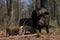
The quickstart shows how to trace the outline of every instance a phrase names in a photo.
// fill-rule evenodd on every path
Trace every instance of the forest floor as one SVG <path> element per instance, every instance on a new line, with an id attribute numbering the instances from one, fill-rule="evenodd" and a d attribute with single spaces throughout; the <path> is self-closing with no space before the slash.
<path id="1" fill-rule="evenodd" d="M 40 37 L 33 36 L 29 36 L 21 37 L 20 35 L 14 36 L 5 37 L 1 37 L 2 34 L 3 36 L 3 32 L 5 34 L 4 32 L 0 31 L 0 36 L 0 40 L 60 40 L 60 28 L 50 28 L 49 30 L 49 34 L 46 33 L 45 29 L 41 31 L 43 32 L 41 33 Z"/>

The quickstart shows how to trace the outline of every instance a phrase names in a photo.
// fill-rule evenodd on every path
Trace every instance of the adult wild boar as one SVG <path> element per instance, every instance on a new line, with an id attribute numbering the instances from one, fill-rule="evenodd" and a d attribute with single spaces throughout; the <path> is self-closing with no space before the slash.
<path id="1" fill-rule="evenodd" d="M 48 34 L 49 32 L 49 26 L 48 28 L 49 22 L 49 13 L 47 9 L 43 8 L 38 8 L 32 12 L 32 19 L 34 31 L 35 31 L 36 28 L 38 28 L 41 33 L 41 29 L 45 27 Z"/>

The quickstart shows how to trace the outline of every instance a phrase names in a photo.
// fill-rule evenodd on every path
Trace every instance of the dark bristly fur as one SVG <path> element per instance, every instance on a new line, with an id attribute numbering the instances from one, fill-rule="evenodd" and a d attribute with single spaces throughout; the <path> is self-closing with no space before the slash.
<path id="1" fill-rule="evenodd" d="M 46 29 L 47 33 L 49 33 L 48 23 L 48 19 L 49 13 L 47 10 L 48 9 L 42 8 L 38 8 L 32 12 L 32 18 L 34 31 L 36 30 L 34 29 L 38 28 L 40 31 L 41 33 L 41 30 L 44 26 Z M 40 21 L 41 19 L 41 17 L 45 18 L 41 21 L 44 22 L 42 26 Z M 38 27 L 37 28 L 37 26 L 38 26 Z"/>

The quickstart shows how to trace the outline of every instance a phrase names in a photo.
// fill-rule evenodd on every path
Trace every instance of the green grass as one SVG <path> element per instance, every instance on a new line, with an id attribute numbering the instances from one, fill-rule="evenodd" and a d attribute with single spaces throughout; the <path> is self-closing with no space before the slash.
<path id="1" fill-rule="evenodd" d="M 50 20 L 49 25 L 54 26 L 54 27 L 58 26 L 56 18 L 55 20 Z"/>
<path id="2" fill-rule="evenodd" d="M 36 31 L 37 37 L 40 37 L 41 35 L 41 34 L 37 28 Z"/>

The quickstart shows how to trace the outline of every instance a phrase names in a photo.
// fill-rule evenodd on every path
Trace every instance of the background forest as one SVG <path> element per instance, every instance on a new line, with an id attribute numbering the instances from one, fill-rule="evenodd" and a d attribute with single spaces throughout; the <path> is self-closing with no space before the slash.
<path id="1" fill-rule="evenodd" d="M 0 40 L 20 40 L 21 39 L 21 40 L 60 40 L 60 28 L 59 27 L 60 27 L 60 0 L 0 0 Z M 20 29 L 18 28 L 18 25 L 20 28 L 19 23 L 21 19 L 24 19 L 24 18 L 31 18 L 32 11 L 35 10 L 36 8 L 40 8 L 43 7 L 45 8 L 48 9 L 50 18 L 49 18 L 49 26 L 53 28 L 49 28 L 49 34 L 46 33 L 45 29 L 43 29 L 41 34 L 39 38 L 36 37 L 36 35 L 33 34 L 32 35 L 27 35 L 27 36 L 26 35 L 23 35 L 23 36 L 22 35 L 9 36 L 8 38 L 7 35 L 6 35 L 7 33 L 9 34 L 8 32 L 6 32 L 6 30 L 8 27 L 12 27 L 10 28 L 10 32 L 12 34 L 18 33 L 16 32 L 14 33 L 14 31 L 16 31 L 16 29 Z M 16 28 L 14 29 L 14 27 Z M 8 31 L 8 30 L 7 30 Z M 19 30 L 20 31 L 20 30 Z"/>
<path id="2" fill-rule="evenodd" d="M 48 9 L 50 17 L 49 24 L 50 25 L 57 27 L 60 26 L 60 0 L 0 0 L 0 29 L 5 29 L 6 27 L 13 26 L 18 26 L 19 24 L 20 19 L 25 18 L 30 18 L 31 16 L 32 11 L 38 7 L 39 9 L 42 5 L 43 6 Z"/>

